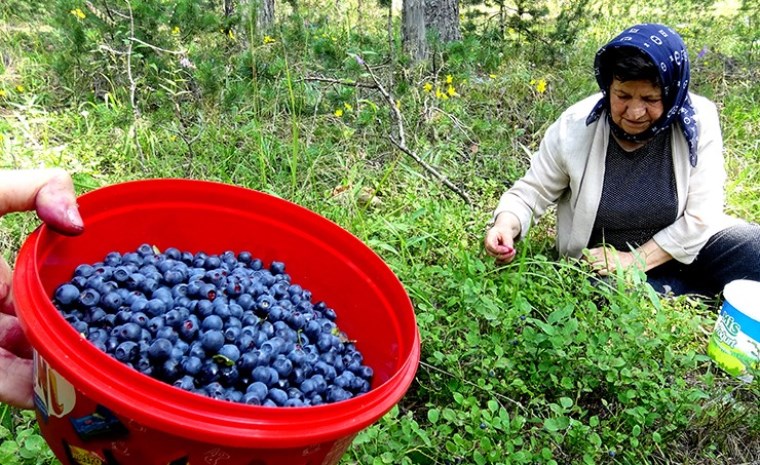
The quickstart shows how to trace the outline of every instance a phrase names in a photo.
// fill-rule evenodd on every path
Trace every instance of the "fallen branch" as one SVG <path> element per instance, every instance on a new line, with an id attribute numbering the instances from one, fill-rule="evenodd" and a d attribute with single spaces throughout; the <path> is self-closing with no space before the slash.
<path id="1" fill-rule="evenodd" d="M 310 76 L 299 80 L 299 81 L 314 82 L 321 82 L 334 84 L 352 87 L 372 89 L 377 89 L 377 85 L 350 80 Z"/>
<path id="2" fill-rule="evenodd" d="M 375 87 L 381 94 L 389 104 L 392 110 L 392 116 L 397 126 L 398 133 L 396 138 L 391 134 L 388 136 L 390 141 L 400 150 L 415 160 L 421 166 L 447 187 L 461 197 L 469 206 L 473 204 L 467 193 L 452 183 L 443 175 L 437 170 L 419 157 L 415 152 L 408 148 L 406 142 L 402 116 L 396 101 L 384 87 L 367 63 L 359 55 L 353 54 L 353 56 L 359 64 L 365 67 L 375 84 Z"/>

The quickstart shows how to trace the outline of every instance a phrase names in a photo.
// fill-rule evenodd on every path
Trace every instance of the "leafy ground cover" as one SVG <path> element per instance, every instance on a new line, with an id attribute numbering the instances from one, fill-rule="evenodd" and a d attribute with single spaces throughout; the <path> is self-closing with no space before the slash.
<path id="1" fill-rule="evenodd" d="M 557 260 L 553 253 L 551 214 L 530 234 L 514 264 L 497 268 L 482 252 L 484 225 L 501 192 L 522 173 L 544 130 L 566 105 L 596 90 L 590 66 L 596 48 L 630 22 L 654 20 L 674 25 L 692 51 L 693 89 L 719 104 L 726 148 L 728 211 L 754 221 L 760 221 L 760 74 L 756 8 L 719 10 L 711 4 L 655 3 L 647 7 L 587 6 L 591 23 L 569 42 L 553 42 L 509 28 L 498 34 L 486 23 L 468 24 L 464 41 L 439 49 L 433 68 L 407 67 L 399 51 L 397 16 L 393 41 L 388 41 L 383 11 L 369 5 L 307 1 L 299 11 L 282 4 L 277 29 L 246 43 L 212 11 L 162 9 L 163 2 L 134 3 L 135 27 L 72 1 L 40 2 L 9 1 L 0 8 L 0 167 L 62 166 L 73 172 L 79 192 L 136 178 L 181 177 L 222 181 L 272 193 L 312 209 L 346 228 L 379 253 L 402 280 L 415 306 L 422 340 L 422 362 L 408 395 L 383 419 L 358 435 L 343 464 L 727 464 L 750 463 L 760 457 L 760 391 L 757 381 L 745 384 L 722 373 L 704 353 L 720 302 L 689 297 L 669 298 L 654 295 L 638 275 L 621 276 L 610 285 L 592 285 L 591 272 L 579 263 Z M 54 464 L 29 413 L 0 407 L 0 464 Z M 4 256 L 12 261 L 24 236 L 38 224 L 29 214 L 4 216 L 0 238 Z M 396 114 L 402 115 L 406 146 L 466 194 L 469 204 L 389 141 L 400 134 Z M 393 106 L 378 90 L 374 78 L 392 95 Z M 555 24 L 548 20 L 530 30 L 537 34 Z M 124 38 L 138 37 L 150 47 Z"/>

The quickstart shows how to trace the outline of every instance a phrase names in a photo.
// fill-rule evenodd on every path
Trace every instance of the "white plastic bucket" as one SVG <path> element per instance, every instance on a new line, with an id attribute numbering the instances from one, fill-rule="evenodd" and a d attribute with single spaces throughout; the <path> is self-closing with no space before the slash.
<path id="1" fill-rule="evenodd" d="M 722 369 L 732 375 L 751 381 L 753 376 L 748 372 L 748 368 L 758 368 L 760 364 L 760 282 L 748 280 L 735 280 L 726 285 L 723 292 L 723 304 L 708 344 L 707 353 Z"/>

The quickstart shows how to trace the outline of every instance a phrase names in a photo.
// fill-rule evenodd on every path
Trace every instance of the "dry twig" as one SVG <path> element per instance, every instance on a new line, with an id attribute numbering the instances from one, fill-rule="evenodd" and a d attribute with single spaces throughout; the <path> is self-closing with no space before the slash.
<path id="1" fill-rule="evenodd" d="M 395 100 L 382 84 L 374 73 L 369 65 L 360 57 L 354 54 L 354 58 L 367 70 L 375 84 L 375 87 L 381 94 L 389 104 L 392 110 L 392 116 L 397 126 L 398 133 L 396 137 L 390 133 L 389 139 L 397 148 L 415 160 L 421 166 L 447 187 L 461 197 L 469 206 L 473 204 L 467 193 L 447 179 L 444 175 L 423 160 L 413 151 L 407 146 L 406 141 L 402 115 Z"/>

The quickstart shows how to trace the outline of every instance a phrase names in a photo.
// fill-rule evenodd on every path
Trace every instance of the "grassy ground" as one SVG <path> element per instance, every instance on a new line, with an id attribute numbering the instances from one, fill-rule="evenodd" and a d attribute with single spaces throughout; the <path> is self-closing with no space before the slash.
<path id="1" fill-rule="evenodd" d="M 461 42 L 438 54 L 434 70 L 401 67 L 397 41 L 389 48 L 383 13 L 366 4 L 360 17 L 352 3 L 303 2 L 299 17 L 283 3 L 277 31 L 247 44 L 198 20 L 145 26 L 136 36 L 156 41 L 165 51 L 136 47 L 127 63 L 125 45 L 96 26 L 90 9 L 77 18 L 74 2 L 59 1 L 54 7 L 13 1 L 0 9 L 0 167 L 62 166 L 74 173 L 78 191 L 136 178 L 177 177 L 223 181 L 272 193 L 314 210 L 351 231 L 384 258 L 404 284 L 414 303 L 422 338 L 422 360 L 416 380 L 402 402 L 375 425 L 360 434 L 341 464 L 655 463 L 708 464 L 750 463 L 760 457 L 760 388 L 726 376 L 704 354 L 719 302 L 685 297 L 674 299 L 654 296 L 639 276 L 626 276 L 614 287 L 594 287 L 588 283 L 589 270 L 578 263 L 554 260 L 551 241 L 552 217 L 546 217 L 521 247 L 519 259 L 507 267 L 496 267 L 482 252 L 483 227 L 501 192 L 522 173 L 545 128 L 567 105 L 595 90 L 591 67 L 594 50 L 630 22 L 653 20 L 671 23 L 683 36 L 693 54 L 693 90 L 713 99 L 720 107 L 726 150 L 728 211 L 751 220 L 760 221 L 760 94 L 756 18 L 733 8 L 727 12 L 677 3 L 667 9 L 606 5 L 587 13 L 603 15 L 569 44 L 539 42 L 511 28 L 500 39 L 479 26 Z M 29 415 L 4 408 L 0 420 L 0 464 L 52 463 Z M 469 204 L 392 145 L 388 136 L 398 136 L 390 105 L 372 85 L 372 75 L 352 57 L 359 54 L 397 101 L 408 147 L 472 199 Z M 38 223 L 30 214 L 4 216 L 0 240 L 4 256 L 11 261 L 23 238 Z"/>

